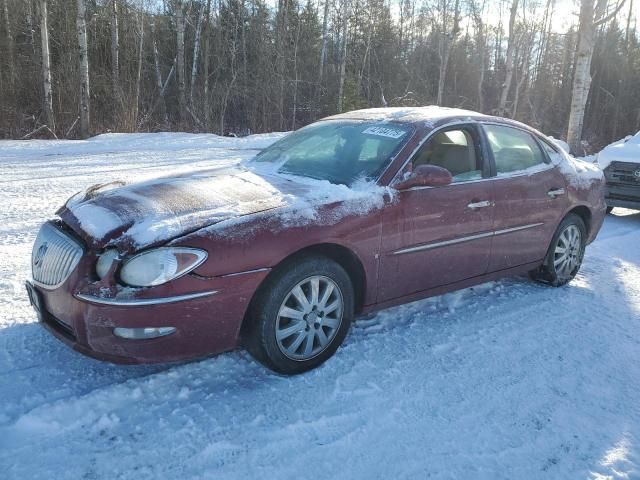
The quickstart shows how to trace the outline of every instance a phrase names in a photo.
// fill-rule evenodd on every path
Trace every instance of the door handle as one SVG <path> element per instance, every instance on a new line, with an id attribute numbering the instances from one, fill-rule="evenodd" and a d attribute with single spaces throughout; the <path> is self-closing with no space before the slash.
<path id="1" fill-rule="evenodd" d="M 553 189 L 547 192 L 547 195 L 553 199 L 554 199 L 559 196 L 564 195 L 566 192 L 567 191 L 563 188 L 558 188 L 560 189 Z"/>
<path id="2" fill-rule="evenodd" d="M 480 201 L 476 202 L 468 203 L 467 207 L 473 210 L 493 206 L 493 202 L 489 201 Z"/>

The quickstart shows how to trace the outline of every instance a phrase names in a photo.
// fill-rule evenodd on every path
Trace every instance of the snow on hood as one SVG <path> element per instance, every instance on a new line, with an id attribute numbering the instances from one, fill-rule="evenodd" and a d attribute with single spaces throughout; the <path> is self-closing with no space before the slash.
<path id="1" fill-rule="evenodd" d="M 609 145 L 602 150 L 597 156 L 597 162 L 601 169 L 605 169 L 614 161 L 619 161 L 633 163 L 640 163 L 640 131 L 634 136 L 628 136 Z"/>
<path id="2" fill-rule="evenodd" d="M 284 227 L 319 222 L 318 206 L 341 202 L 329 216 L 321 219 L 323 223 L 334 223 L 344 216 L 352 214 L 361 215 L 384 205 L 384 194 L 392 191 L 364 181 L 357 182 L 351 187 L 333 184 L 329 182 L 276 173 L 274 168 L 248 168 L 245 164 L 226 167 L 127 185 L 113 183 L 93 187 L 71 198 L 60 212 L 60 217 L 96 247 L 115 246 L 134 250 L 153 245 L 223 222 L 234 221 L 243 216 L 262 212 L 277 215 Z"/>

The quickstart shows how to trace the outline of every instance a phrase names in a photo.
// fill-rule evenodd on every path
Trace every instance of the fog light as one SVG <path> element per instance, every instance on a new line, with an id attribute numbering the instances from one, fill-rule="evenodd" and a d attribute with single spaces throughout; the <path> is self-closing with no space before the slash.
<path id="1" fill-rule="evenodd" d="M 175 332 L 176 328 L 172 327 L 146 328 L 118 328 L 120 327 L 114 329 L 114 334 L 122 338 L 131 339 L 150 339 L 168 335 Z"/>

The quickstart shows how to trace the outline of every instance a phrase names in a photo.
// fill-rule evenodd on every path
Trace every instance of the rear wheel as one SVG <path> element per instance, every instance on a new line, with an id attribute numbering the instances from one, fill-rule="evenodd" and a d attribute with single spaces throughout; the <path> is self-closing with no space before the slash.
<path id="1" fill-rule="evenodd" d="M 530 273 L 531 278 L 555 286 L 561 286 L 566 284 L 574 278 L 579 270 L 583 259 L 586 243 L 587 232 L 583 219 L 575 214 L 568 214 L 560 224 L 554 235 L 542 266 Z"/>
<path id="2" fill-rule="evenodd" d="M 309 256 L 287 263 L 272 274 L 260 289 L 252 303 L 249 314 L 250 323 L 246 336 L 246 347 L 253 356 L 268 367 L 282 374 L 296 374 L 315 368 L 332 356 L 343 341 L 351 324 L 354 308 L 354 295 L 352 283 L 348 275 L 340 265 L 327 258 L 319 256 Z"/>

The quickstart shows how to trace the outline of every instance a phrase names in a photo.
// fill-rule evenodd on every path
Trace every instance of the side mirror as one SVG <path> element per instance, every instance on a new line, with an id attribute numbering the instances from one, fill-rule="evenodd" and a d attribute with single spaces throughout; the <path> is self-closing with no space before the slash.
<path id="1" fill-rule="evenodd" d="M 418 165 L 408 178 L 394 185 L 397 190 L 406 190 L 415 187 L 429 187 L 444 186 L 450 184 L 452 181 L 452 174 L 445 168 L 433 165 Z"/>

